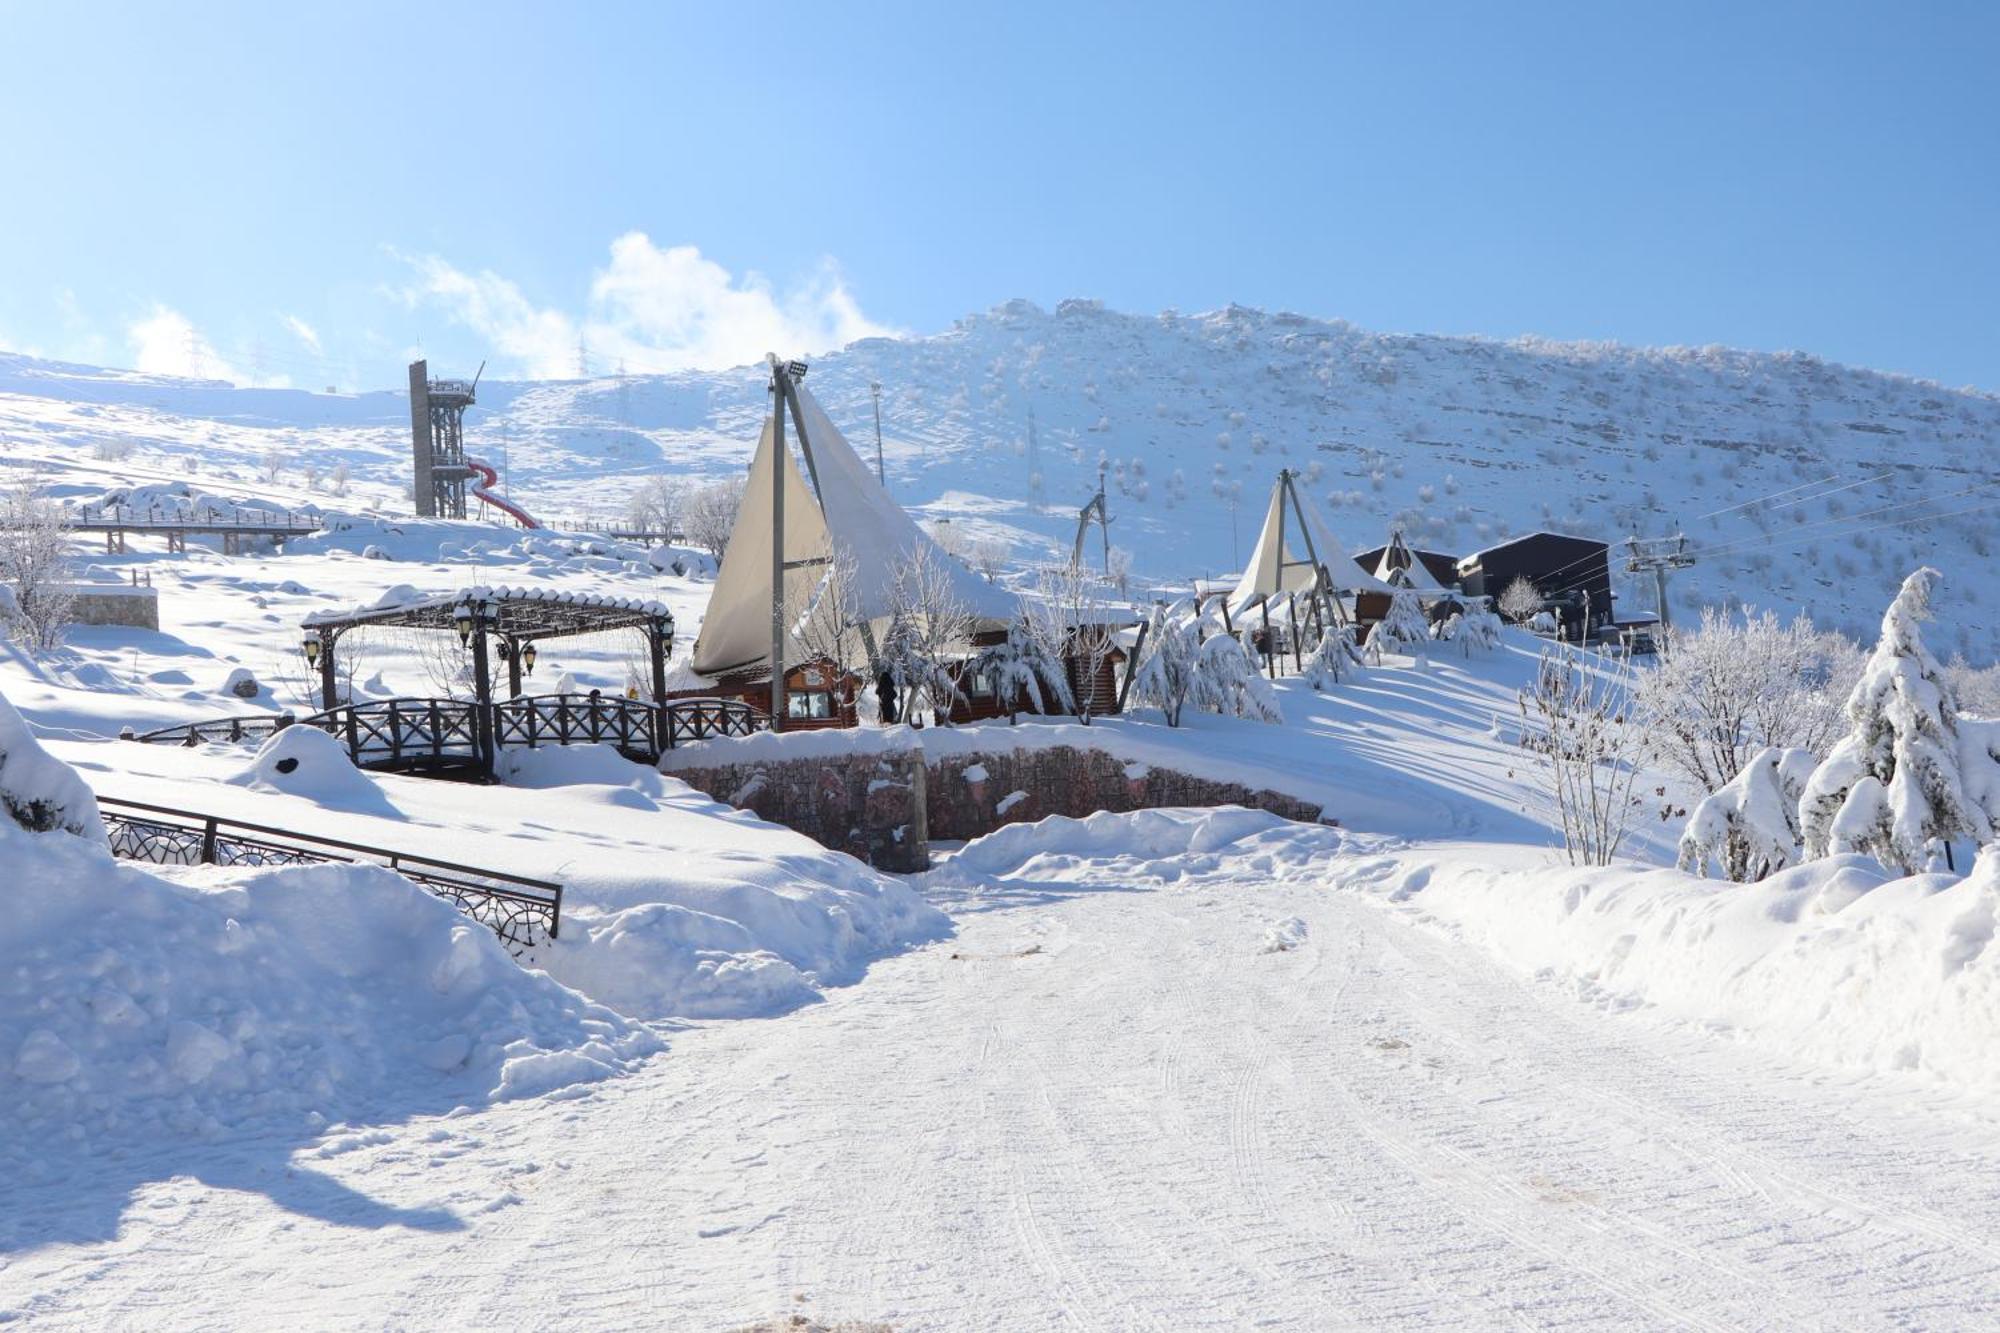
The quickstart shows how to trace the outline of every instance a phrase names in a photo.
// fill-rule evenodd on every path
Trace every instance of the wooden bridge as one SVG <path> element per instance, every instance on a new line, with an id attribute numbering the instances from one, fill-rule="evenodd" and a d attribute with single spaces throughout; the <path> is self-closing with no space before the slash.
<path id="1" fill-rule="evenodd" d="M 562 884 L 450 863 L 432 858 L 156 805 L 100 796 L 98 802 L 115 856 L 158 864 L 268 866 L 325 863 L 378 864 L 397 872 L 428 892 L 447 900 L 491 930 L 517 958 L 544 940 L 558 938 L 563 891 Z"/>
<path id="2" fill-rule="evenodd" d="M 180 724 L 129 737 L 137 741 L 188 746 L 261 740 L 292 724 L 317 728 L 343 741 L 356 767 L 375 771 L 490 780 L 498 749 L 585 744 L 607 744 L 636 762 L 653 763 L 669 748 L 714 736 L 742 736 L 769 729 L 769 715 L 738 700 L 701 697 L 669 700 L 662 704 L 590 693 L 522 696 L 487 704 L 462 699 L 402 698 L 348 704 L 303 717 L 260 713 Z"/>
<path id="3" fill-rule="evenodd" d="M 107 553 L 124 553 L 128 533 L 163 534 L 169 551 L 185 551 L 188 535 L 221 535 L 225 554 L 238 554 L 247 539 L 265 538 L 281 544 L 286 539 L 320 531 L 322 523 L 316 515 L 210 506 L 183 509 L 152 506 L 143 509 L 127 505 L 84 505 L 65 511 L 64 524 L 73 531 L 105 534 Z"/>

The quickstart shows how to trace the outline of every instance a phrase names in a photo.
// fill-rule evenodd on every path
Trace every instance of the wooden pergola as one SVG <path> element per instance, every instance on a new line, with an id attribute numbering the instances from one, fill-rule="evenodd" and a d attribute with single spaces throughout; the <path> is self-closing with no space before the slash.
<path id="1" fill-rule="evenodd" d="M 641 630 L 647 640 L 654 700 L 666 694 L 666 664 L 674 640 L 674 617 L 664 603 L 556 590 L 481 586 L 366 609 L 313 613 L 302 622 L 306 652 L 319 668 L 323 708 L 338 707 L 336 656 L 340 637 L 348 631 L 365 627 L 388 627 L 456 634 L 472 655 L 476 702 L 492 704 L 491 659 L 495 649 L 508 668 L 509 698 L 521 696 L 524 657 L 538 641 L 627 629 Z"/>

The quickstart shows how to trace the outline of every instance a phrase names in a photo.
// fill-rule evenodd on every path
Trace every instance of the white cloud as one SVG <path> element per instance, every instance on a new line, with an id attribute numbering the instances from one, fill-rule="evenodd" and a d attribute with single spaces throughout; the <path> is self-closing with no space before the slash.
<path id="1" fill-rule="evenodd" d="M 539 379 L 575 376 L 581 343 L 597 373 L 619 362 L 634 372 L 727 368 L 757 361 L 769 350 L 787 356 L 825 352 L 861 338 L 894 332 L 865 317 L 830 260 L 809 280 L 781 293 L 757 273 L 736 277 L 691 246 L 660 247 L 636 230 L 618 237 L 611 245 L 609 263 L 595 273 L 582 316 L 533 305 L 514 282 L 489 271 L 469 275 L 434 255 L 409 260 L 419 274 L 419 284 L 403 293 L 408 300 L 434 302 L 456 321 L 484 337 L 522 373 Z"/>
<path id="2" fill-rule="evenodd" d="M 127 337 L 137 370 L 148 373 L 200 379 L 215 379 L 262 387 L 285 387 L 290 379 L 281 375 L 252 375 L 241 370 L 224 357 L 186 316 L 162 304 L 156 304 L 147 316 L 127 323 Z"/>
<path id="3" fill-rule="evenodd" d="M 286 326 L 310 352 L 317 356 L 323 353 L 320 337 L 312 326 L 302 319 L 294 315 L 286 314 L 281 317 Z"/>

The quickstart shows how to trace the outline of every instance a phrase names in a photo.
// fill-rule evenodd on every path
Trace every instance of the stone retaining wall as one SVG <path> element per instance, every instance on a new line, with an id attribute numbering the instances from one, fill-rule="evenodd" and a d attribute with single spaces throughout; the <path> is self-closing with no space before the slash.
<path id="1" fill-rule="evenodd" d="M 1154 765 L 1129 763 L 1096 749 L 1056 746 L 929 758 L 916 749 L 837 758 L 807 758 L 671 768 L 671 774 L 714 798 L 800 832 L 828 847 L 848 852 L 885 870 L 905 873 L 928 868 L 930 838 L 965 841 L 1010 823 L 1163 807 L 1240 805 L 1311 823 L 1322 819 L 1321 807 L 1284 794 L 1217 781 Z"/>

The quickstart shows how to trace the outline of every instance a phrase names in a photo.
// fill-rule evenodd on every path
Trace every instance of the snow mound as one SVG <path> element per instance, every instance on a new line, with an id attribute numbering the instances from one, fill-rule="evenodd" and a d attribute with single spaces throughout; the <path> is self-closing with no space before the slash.
<path id="1" fill-rule="evenodd" d="M 1754 885 L 1721 884 L 1673 871 L 1624 866 L 1585 870 L 1493 870 L 1465 863 L 1365 862 L 1343 877 L 1350 887 L 1368 887 L 1442 920 L 1527 972 L 1544 972 L 1613 1007 L 1647 1006 L 1674 1018 L 1729 1030 L 1778 1053 L 1876 1071 L 1918 1071 L 1951 1084 L 2000 1088 L 2000 951 L 1992 947 L 2000 914 L 2000 848 L 1988 848 L 1963 881 L 1936 874 L 1894 878 L 1871 858 L 1846 854 L 1797 866 Z"/>
<path id="2" fill-rule="evenodd" d="M 10 965 L 0 976 L 0 1011 L 13 1016 L 0 1040 L 0 1111 L 12 1128 L 0 1156 L 33 1155 L 44 1140 L 105 1147 L 166 1136 L 241 1135 L 253 1123 L 308 1130 L 332 1121 L 366 1121 L 534 1095 L 623 1073 L 662 1045 L 653 1033 L 516 964 L 487 930 L 385 868 L 345 866 L 190 871 L 179 881 L 114 861 L 105 848 L 0 824 L 0 859 L 10 867 L 9 908 L 0 918 L 0 941 Z"/>
<path id="3" fill-rule="evenodd" d="M 1308 938 L 1308 926 L 1301 918 L 1291 917 L 1270 927 L 1266 934 L 1262 951 L 1266 953 L 1286 952 L 1302 947 Z"/>
<path id="4" fill-rule="evenodd" d="M 69 766 L 49 755 L 38 743 L 27 724 L 4 695 L 0 695 L 0 811 L 11 817 L 12 823 L 34 831 L 62 830 L 101 843 L 107 838 L 94 793 Z"/>
<path id="5" fill-rule="evenodd" d="M 274 733 L 261 746 L 248 765 L 225 781 L 253 790 L 299 797 L 324 807 L 368 813 L 394 813 L 394 807 L 372 777 L 354 767 L 342 742 L 316 727 L 294 725 Z"/>
<path id="6" fill-rule="evenodd" d="M 1266 834 L 1285 840 L 1298 833 L 1333 835 L 1335 831 L 1300 825 L 1267 812 L 1236 806 L 1211 808 L 1166 808 L 1118 814 L 1102 812 L 1079 819 L 1055 816 L 1030 824 L 1011 824 L 967 844 L 939 873 L 949 879 L 964 875 L 997 877 L 1022 874 L 1036 862 L 1042 870 L 1062 869 L 1083 862 L 1119 861 L 1148 863 L 1183 857 L 1196 858 Z"/>
<path id="7" fill-rule="evenodd" d="M 764 948 L 741 923 L 667 903 L 653 903 L 594 918 L 572 915 L 557 946 L 544 951 L 549 972 L 566 984 L 625 1013 L 692 1018 L 732 1018 L 776 1015 L 820 998 L 819 989 L 798 968 Z"/>

